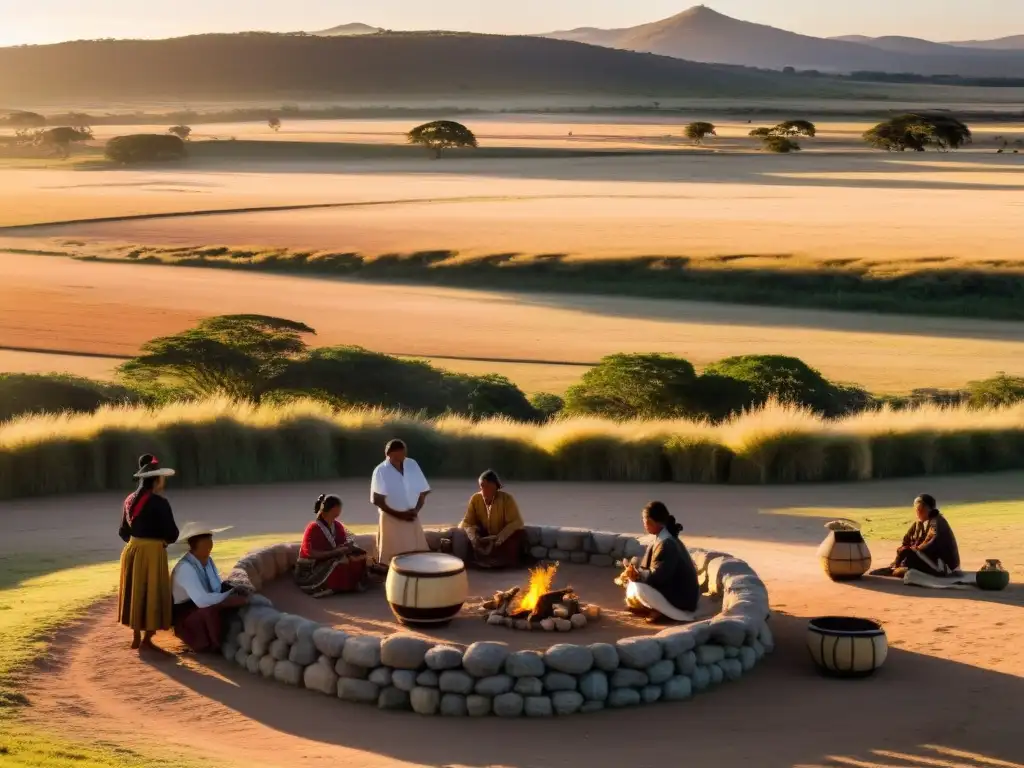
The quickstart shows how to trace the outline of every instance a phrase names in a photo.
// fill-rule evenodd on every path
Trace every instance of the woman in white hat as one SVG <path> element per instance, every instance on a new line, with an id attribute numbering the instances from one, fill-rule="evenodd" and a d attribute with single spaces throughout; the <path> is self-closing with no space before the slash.
<path id="1" fill-rule="evenodd" d="M 175 635 L 195 652 L 215 651 L 220 649 L 224 634 L 223 612 L 247 604 L 248 598 L 223 582 L 211 555 L 214 534 L 222 532 L 228 528 L 216 529 L 201 523 L 188 522 L 182 527 L 178 541 L 187 542 L 189 550 L 176 564 L 171 575 L 173 602 L 173 623 Z"/>
<path id="2" fill-rule="evenodd" d="M 127 497 L 123 505 L 119 535 L 127 543 L 121 555 L 121 572 L 119 592 L 119 622 L 134 631 L 132 648 L 153 649 L 152 638 L 157 631 L 170 629 L 172 625 L 172 599 L 166 547 L 177 541 L 179 533 L 169 502 L 161 495 L 167 478 L 175 474 L 173 469 L 161 467 L 156 457 L 146 453 L 139 460 L 139 469 L 134 476 L 140 481 L 137 490 Z"/>

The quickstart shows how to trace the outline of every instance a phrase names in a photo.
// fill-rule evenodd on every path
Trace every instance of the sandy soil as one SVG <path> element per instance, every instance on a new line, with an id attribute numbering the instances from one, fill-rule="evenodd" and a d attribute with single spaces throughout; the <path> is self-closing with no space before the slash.
<path id="1" fill-rule="evenodd" d="M 632 351 L 676 353 L 699 365 L 736 354 L 796 354 L 832 379 L 857 383 L 876 391 L 901 391 L 923 386 L 953 387 L 1000 372 L 1024 375 L 1024 328 L 1019 324 L 935 318 L 896 317 L 609 297 L 492 294 L 478 291 L 379 285 L 199 269 L 81 262 L 38 256 L 0 255 L 0 341 L 4 346 L 64 353 L 83 352 L 130 356 L 149 338 L 185 329 L 201 316 L 251 311 L 303 321 L 317 329 L 316 345 L 356 344 L 391 354 L 452 357 L 480 361 L 474 367 L 507 374 L 530 389 L 559 389 L 582 374 L 583 368 L 563 367 L 552 380 L 528 361 L 591 363 L 610 353 Z M 16 370 L 17 361 L 9 361 L 0 350 L 0 369 Z M 401 320 L 396 322 L 395 307 L 401 307 Z M 518 376 L 529 367 L 528 380 Z"/>
<path id="2" fill-rule="evenodd" d="M 140 659 L 127 651 L 125 634 L 114 625 L 109 604 L 100 607 L 89 622 L 63 637 L 48 665 L 34 676 L 30 717 L 41 723 L 59 722 L 67 736 L 184 750 L 194 747 L 195 732 L 213 734 L 203 744 L 211 764 L 263 766 L 494 766 L 519 767 L 578 764 L 600 755 L 599 765 L 659 766 L 682 748 L 690 762 L 711 761 L 722 768 L 819 766 L 976 768 L 1024 766 L 1024 747 L 1017 736 L 1024 698 L 1024 598 L 1019 586 L 999 594 L 929 592 L 870 581 L 836 585 L 824 579 L 814 554 L 822 521 L 759 513 L 799 506 L 874 507 L 901 503 L 920 491 L 916 483 L 892 482 L 843 487 L 740 488 L 622 485 L 525 484 L 514 489 L 529 520 L 635 531 L 639 508 L 650 495 L 662 497 L 686 525 L 687 544 L 721 547 L 749 560 L 766 581 L 772 596 L 778 651 L 750 677 L 685 704 L 603 714 L 573 720 L 571 739 L 560 722 L 468 723 L 404 716 L 384 717 L 371 708 L 349 705 L 253 678 L 218 659 Z M 12 502 L 0 505 L 1 551 L 69 547 L 107 559 L 118 550 L 110 519 L 118 496 L 105 495 Z M 823 680 L 812 669 L 805 650 L 805 620 L 812 616 L 846 612 L 878 618 L 885 624 L 893 650 L 884 670 L 872 680 L 853 683 Z M 299 530 L 306 520 L 306 500 L 321 489 L 308 486 L 275 486 L 251 490 L 227 488 L 174 492 L 171 498 L 181 521 L 197 516 L 237 525 L 230 535 Z M 946 504 L 1020 497 L 1021 475 L 933 480 L 930 489 Z M 1024 565 L 1024 533 L 1016 531 L 995 540 L 975 530 L 961 537 L 965 563 L 979 563 L 996 549 L 1017 573 Z M 454 519 L 471 483 L 441 482 L 427 509 L 427 523 Z M 346 504 L 346 521 L 359 524 L 373 519 L 367 504 Z M 363 499 L 366 483 L 336 483 L 346 499 Z M 877 561 L 887 559 L 892 542 L 871 542 Z"/>

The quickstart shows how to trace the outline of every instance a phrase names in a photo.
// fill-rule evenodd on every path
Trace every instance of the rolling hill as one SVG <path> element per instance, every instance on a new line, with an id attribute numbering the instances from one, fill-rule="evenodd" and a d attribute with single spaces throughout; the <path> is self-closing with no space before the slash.
<path id="1" fill-rule="evenodd" d="M 1024 34 L 1000 38 L 993 40 L 981 40 L 952 42 L 947 45 L 958 47 L 994 50 L 1003 50 L 1024 51 Z"/>
<path id="2" fill-rule="evenodd" d="M 734 19 L 704 6 L 697 6 L 667 19 L 627 29 L 607 30 L 582 28 L 543 35 L 550 38 L 570 40 L 634 51 L 648 52 L 702 62 L 780 69 L 791 67 L 837 73 L 865 70 L 914 73 L 923 75 L 952 74 L 967 76 L 1024 76 L 1024 52 L 961 47 L 910 38 L 869 38 L 856 36 L 828 39 L 803 35 L 769 26 Z"/>
<path id="3" fill-rule="evenodd" d="M 325 30 L 310 33 L 319 36 L 354 36 L 380 33 L 383 29 L 360 23 L 350 23 L 336 26 Z"/>
<path id="4" fill-rule="evenodd" d="M 634 94 L 642 97 L 702 95 L 754 95 L 798 92 L 811 86 L 777 74 L 709 66 L 665 57 L 529 36 L 500 36 L 454 33 L 386 33 L 351 36 L 327 36 L 248 33 L 203 35 L 162 40 L 104 40 L 5 48 L 0 48 L 0 103 L 16 104 L 64 99 L 172 99 L 229 98 L 233 101 L 260 98 L 422 96 L 472 94 Z"/>

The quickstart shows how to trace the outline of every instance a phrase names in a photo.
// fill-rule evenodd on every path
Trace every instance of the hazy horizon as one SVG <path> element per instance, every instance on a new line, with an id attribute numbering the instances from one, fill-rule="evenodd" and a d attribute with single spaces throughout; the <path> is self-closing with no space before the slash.
<path id="1" fill-rule="evenodd" d="M 61 42 L 66 40 L 108 38 L 159 38 L 201 33 L 259 30 L 279 32 L 314 31 L 354 22 L 398 30 L 439 29 L 509 34 L 538 33 L 578 27 L 627 27 L 666 18 L 698 3 L 685 0 L 643 0 L 625 5 L 621 0 L 566 0 L 555 5 L 547 0 L 521 0 L 513 10 L 502 6 L 484 8 L 477 0 L 449 0 L 445 6 L 426 8 L 409 0 L 374 0 L 370 3 L 347 0 L 294 0 L 285 4 L 263 0 L 179 0 L 172 5 L 153 5 L 135 0 L 93 0 L 85 5 L 77 0 L 38 0 L 30 4 L 0 0 L 0 46 Z M 810 35 L 827 37 L 846 34 L 911 36 L 940 41 L 995 38 L 1024 33 L 1024 2 L 1014 6 L 994 0 L 976 0 L 968 15 L 963 13 L 964 5 L 954 0 L 933 0 L 927 9 L 914 10 L 891 0 L 863 0 L 854 7 L 821 4 L 819 0 L 792 0 L 783 6 L 770 6 L 751 0 L 716 0 L 705 3 L 721 13 Z"/>

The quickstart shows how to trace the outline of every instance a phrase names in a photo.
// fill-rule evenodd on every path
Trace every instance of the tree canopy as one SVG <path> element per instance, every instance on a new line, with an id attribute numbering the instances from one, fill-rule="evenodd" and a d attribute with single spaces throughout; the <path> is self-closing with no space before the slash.
<path id="1" fill-rule="evenodd" d="M 108 141 L 105 151 L 106 157 L 112 161 L 127 164 L 181 159 L 185 157 L 186 153 L 184 142 L 177 135 L 163 134 L 134 134 L 112 138 Z"/>
<path id="2" fill-rule="evenodd" d="M 16 134 L 23 135 L 27 132 L 37 130 L 46 126 L 48 120 L 42 115 L 34 112 L 24 111 L 11 112 L 1 123 L 15 129 Z"/>
<path id="3" fill-rule="evenodd" d="M 986 380 L 970 382 L 967 389 L 969 405 L 976 408 L 986 408 L 1006 406 L 1024 401 L 1024 377 L 1007 376 L 1004 372 Z"/>
<path id="4" fill-rule="evenodd" d="M 192 132 L 191 126 L 183 125 L 177 125 L 169 128 L 168 133 L 177 137 L 183 141 L 187 141 Z"/>
<path id="5" fill-rule="evenodd" d="M 272 130 L 276 132 L 280 130 L 282 124 L 279 117 L 274 116 L 269 118 L 267 124 Z"/>
<path id="6" fill-rule="evenodd" d="M 760 405 L 771 399 L 803 406 L 826 415 L 837 415 L 844 410 L 844 403 L 853 393 L 842 391 L 826 379 L 816 370 L 797 358 L 771 355 L 749 355 L 724 359 L 707 367 L 704 373 L 727 377 L 745 383 L 749 388 L 752 396 L 751 405 Z"/>
<path id="7" fill-rule="evenodd" d="M 771 130 L 774 135 L 790 137 L 802 136 L 812 138 L 816 136 L 816 126 L 812 122 L 804 120 L 790 120 L 779 124 Z"/>
<path id="8" fill-rule="evenodd" d="M 908 151 L 924 152 L 928 147 L 941 151 L 956 150 L 973 142 L 972 134 L 968 126 L 956 118 L 945 114 L 917 114 L 911 113 L 894 117 L 875 126 L 863 134 L 864 141 L 878 149 L 901 152 Z"/>
<path id="9" fill-rule="evenodd" d="M 41 132 L 38 136 L 37 141 L 41 146 L 54 148 L 60 156 L 65 159 L 70 156 L 70 144 L 91 140 L 93 136 L 90 130 L 84 128 L 56 127 Z"/>
<path id="10" fill-rule="evenodd" d="M 671 355 L 657 354 L 616 354 L 604 358 L 584 375 L 580 383 L 569 388 L 565 397 L 565 412 L 575 415 L 597 415 L 618 419 L 641 418 L 666 418 L 687 416 L 693 409 L 693 385 L 696 378 L 694 367 L 688 361 Z"/>
<path id="11" fill-rule="evenodd" d="M 440 158 L 444 151 L 453 148 L 476 148 L 478 144 L 476 137 L 466 126 L 456 122 L 442 120 L 424 124 L 410 130 L 406 136 L 409 143 L 423 146 L 432 152 L 436 158 Z"/>
<path id="12" fill-rule="evenodd" d="M 684 130 L 685 137 L 698 145 L 702 144 L 704 140 L 707 136 L 716 136 L 716 126 L 709 122 L 698 122 L 689 123 Z"/>
<path id="13" fill-rule="evenodd" d="M 801 151 L 801 148 L 798 142 L 791 138 L 775 135 L 769 135 L 762 138 L 762 145 L 764 150 L 775 153 L 789 153 Z"/>

